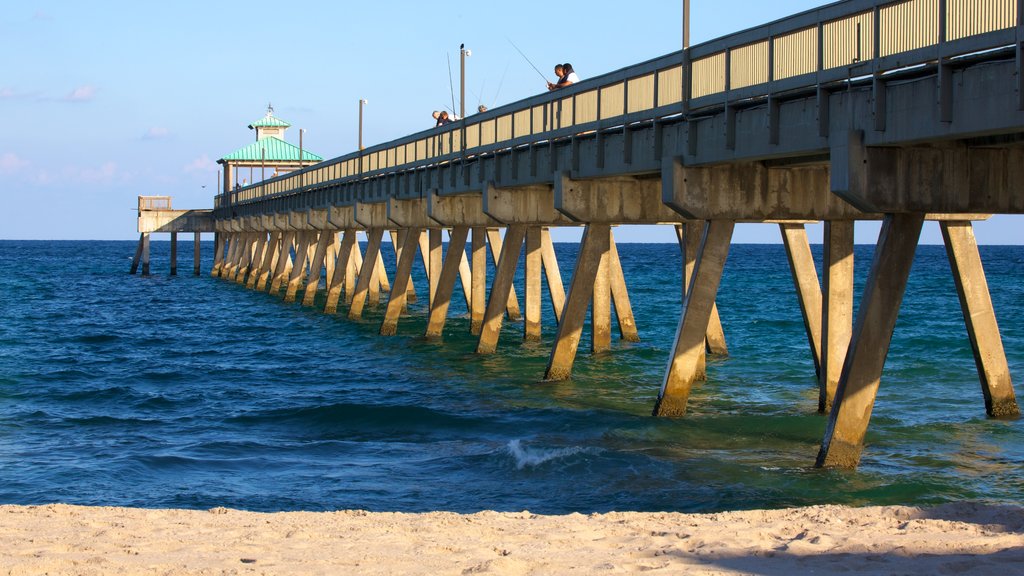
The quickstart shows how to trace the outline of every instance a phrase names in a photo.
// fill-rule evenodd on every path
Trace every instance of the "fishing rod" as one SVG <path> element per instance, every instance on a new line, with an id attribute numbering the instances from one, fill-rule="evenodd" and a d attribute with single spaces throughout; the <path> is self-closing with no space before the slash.
<path id="1" fill-rule="evenodd" d="M 507 63 L 502 75 L 496 92 L 494 98 L 494 102 L 498 102 L 498 97 L 501 91 L 503 84 L 505 78 L 510 64 Z"/>
<path id="2" fill-rule="evenodd" d="M 452 101 L 452 105 L 451 109 L 453 114 L 455 114 L 455 103 L 453 82 L 453 78 L 451 68 L 450 57 L 450 53 L 446 53 L 447 58 L 449 75 L 451 96 Z"/>
<path id="3" fill-rule="evenodd" d="M 545 82 L 549 82 L 547 78 L 529 59 L 516 45 L 510 38 L 506 37 L 508 41 L 513 47 L 530 65 L 544 80 Z"/>

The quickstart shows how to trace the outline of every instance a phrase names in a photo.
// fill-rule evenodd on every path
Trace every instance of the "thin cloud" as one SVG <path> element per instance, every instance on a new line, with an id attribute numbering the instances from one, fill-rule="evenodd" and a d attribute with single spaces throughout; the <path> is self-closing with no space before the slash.
<path id="1" fill-rule="evenodd" d="M 33 13 L 32 18 L 33 20 L 42 21 L 51 21 L 54 19 L 52 15 L 48 13 L 41 10 L 38 10 Z"/>
<path id="2" fill-rule="evenodd" d="M 78 174 L 77 179 L 84 182 L 93 183 L 108 183 L 113 181 L 117 175 L 117 165 L 113 162 L 108 161 L 98 167 L 82 169 Z"/>
<path id="3" fill-rule="evenodd" d="M 29 162 L 12 153 L 8 152 L 6 153 L 0 154 L 0 174 L 7 175 L 12 175 L 17 173 L 28 166 Z"/>
<path id="4" fill-rule="evenodd" d="M 164 127 L 151 127 L 143 134 L 142 139 L 145 140 L 159 140 L 169 138 L 171 135 L 170 131 Z"/>
<path id="5" fill-rule="evenodd" d="M 194 173 L 198 172 L 203 173 L 210 173 L 218 171 L 218 165 L 206 155 L 204 155 L 195 159 L 182 167 L 185 173 Z"/>
<path id="6" fill-rule="evenodd" d="M 94 98 L 96 91 L 96 87 L 89 85 L 84 85 L 76 88 L 64 98 L 65 101 L 72 102 L 85 102 L 90 101 Z"/>

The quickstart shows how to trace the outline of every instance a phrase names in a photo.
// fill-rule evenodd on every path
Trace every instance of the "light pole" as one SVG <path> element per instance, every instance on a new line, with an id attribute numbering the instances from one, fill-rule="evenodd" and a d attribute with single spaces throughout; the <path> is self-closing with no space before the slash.
<path id="1" fill-rule="evenodd" d="M 470 57 L 472 55 L 471 50 L 465 48 L 465 44 L 460 44 L 460 118 L 464 119 L 466 114 L 464 105 L 465 95 L 465 61 L 466 57 Z"/>
<path id="2" fill-rule="evenodd" d="M 369 102 L 365 99 L 360 99 L 358 107 L 358 150 L 361 151 L 364 149 L 363 144 L 363 107 Z"/>
<path id="3" fill-rule="evenodd" d="M 682 47 L 684 50 L 689 48 L 690 42 L 690 28 L 689 24 L 690 20 L 690 0 L 683 0 L 682 29 L 682 40 L 683 44 Z"/>

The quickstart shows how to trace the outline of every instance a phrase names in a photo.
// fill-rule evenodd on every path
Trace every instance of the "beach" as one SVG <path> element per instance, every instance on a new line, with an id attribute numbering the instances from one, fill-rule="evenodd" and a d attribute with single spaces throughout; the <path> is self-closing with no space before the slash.
<path id="1" fill-rule="evenodd" d="M 824 506 L 702 514 L 616 512 L 601 514 L 536 515 L 528 512 L 430 513 L 373 513 L 362 511 L 257 513 L 223 508 L 201 510 L 88 507 L 57 504 L 38 506 L 0 506 L 0 575 L 97 574 L 500 574 L 504 575 L 625 573 L 704 574 L 1010 574 L 1024 564 L 1024 507 L 958 502 L 933 508 Z"/>

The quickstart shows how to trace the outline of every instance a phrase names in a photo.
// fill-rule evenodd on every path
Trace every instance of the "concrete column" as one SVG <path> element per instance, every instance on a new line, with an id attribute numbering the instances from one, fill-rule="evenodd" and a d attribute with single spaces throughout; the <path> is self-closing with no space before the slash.
<path id="1" fill-rule="evenodd" d="M 923 223 L 923 214 L 886 214 L 880 234 L 871 269 L 858 311 L 849 350 L 846 357 L 822 444 L 816 463 L 818 467 L 856 468 L 863 448 L 863 443 L 891 339 Z"/>
<path id="2" fill-rule="evenodd" d="M 705 222 L 700 220 L 690 220 L 684 224 L 675 226 L 683 261 L 682 301 L 684 301 L 691 281 L 704 228 Z M 713 304 L 707 332 L 705 336 L 705 351 L 713 354 L 725 356 L 729 354 L 718 311 L 717 304 Z M 698 379 L 704 379 L 705 375 L 704 365 L 705 361 L 703 355 L 699 363 Z"/>
<path id="3" fill-rule="evenodd" d="M 556 256 L 551 238 L 549 229 L 545 227 L 541 231 L 541 243 L 542 263 L 545 274 L 554 315 L 557 323 L 561 321 L 562 314 L 565 303 L 565 292 Z"/>
<path id="4" fill-rule="evenodd" d="M 442 230 L 437 228 L 432 228 L 428 230 L 429 244 L 429 271 L 428 276 L 429 288 L 428 305 L 432 308 L 440 279 L 442 263 Z"/>
<path id="5" fill-rule="evenodd" d="M 819 412 L 828 413 L 831 409 L 852 333 L 854 274 L 854 221 L 825 221 L 823 237 L 822 309 L 821 332 L 821 365 L 819 377 Z"/>
<path id="6" fill-rule="evenodd" d="M 363 265 L 363 261 L 361 249 L 358 240 L 358 236 L 354 236 L 354 239 L 351 256 L 349 262 L 349 267 L 346 271 L 345 280 L 345 300 L 347 304 L 351 304 L 354 296 L 356 284 Z"/>
<path id="7" fill-rule="evenodd" d="M 496 267 L 502 250 L 502 238 L 498 229 L 488 229 L 487 233 L 492 259 Z M 510 290 L 506 310 L 509 321 L 518 321 L 521 317 L 520 309 L 514 285 L 510 285 Z M 521 248 L 517 246 L 517 250 Z"/>
<path id="8" fill-rule="evenodd" d="M 385 317 L 379 330 L 380 335 L 385 336 L 395 335 L 397 331 L 397 324 L 400 316 L 405 308 L 408 294 L 408 283 L 410 275 L 416 256 L 416 250 L 420 229 L 416 228 L 411 228 L 404 231 L 404 241 L 402 246 L 401 255 L 397 261 L 394 281 L 385 312 Z"/>
<path id="9" fill-rule="evenodd" d="M 251 283 L 248 287 L 259 291 L 264 291 L 277 257 L 280 247 L 282 233 L 274 231 L 270 233 L 268 238 L 265 243 L 262 261 L 258 273 L 252 275 L 250 279 Z"/>
<path id="10" fill-rule="evenodd" d="M 714 220 L 707 222 L 696 257 L 696 263 L 684 304 L 683 314 L 678 327 L 672 354 L 653 414 L 657 416 L 681 416 L 685 414 L 686 406 L 692 385 L 696 378 L 700 358 L 705 350 L 705 337 L 728 252 L 735 222 L 728 220 Z"/>
<path id="11" fill-rule="evenodd" d="M 194 233 L 193 260 L 194 276 L 200 276 L 201 251 L 201 233 L 197 231 Z"/>
<path id="12" fill-rule="evenodd" d="M 608 227 L 608 239 L 603 243 L 606 247 L 604 253 L 600 255 L 597 272 L 595 276 L 592 293 L 591 310 L 591 352 L 595 354 L 611 350 L 611 299 L 609 275 L 609 254 L 611 242 L 611 228 Z"/>
<path id="13" fill-rule="evenodd" d="M 130 269 L 130 274 L 134 275 L 137 272 L 139 264 L 140 263 L 143 249 L 143 234 L 140 235 Z"/>
<path id="14" fill-rule="evenodd" d="M 295 258 L 284 298 L 284 302 L 294 302 L 297 297 L 297 292 L 302 280 L 306 266 L 306 262 L 310 247 L 317 236 L 317 232 L 300 232 L 295 252 Z"/>
<path id="15" fill-rule="evenodd" d="M 428 324 L 426 330 L 426 337 L 435 338 L 441 337 L 446 320 L 455 283 L 459 274 L 461 264 L 465 259 L 465 247 L 469 231 L 469 227 L 456 227 L 451 230 L 448 250 L 443 262 L 435 295 L 431 304 Z"/>
<path id="16" fill-rule="evenodd" d="M 216 277 L 218 276 L 224 260 L 225 239 L 223 234 L 219 232 L 215 232 L 214 239 L 214 262 L 211 271 L 211 276 Z"/>
<path id="17" fill-rule="evenodd" d="M 143 233 L 141 243 L 142 241 L 142 276 L 150 276 L 150 233 Z"/>
<path id="18" fill-rule="evenodd" d="M 472 232 L 471 259 L 471 281 L 470 300 L 471 334 L 479 335 L 482 327 L 486 304 L 486 262 L 487 241 L 486 237 L 487 231 L 484 227 L 473 227 Z"/>
<path id="19" fill-rule="evenodd" d="M 640 342 L 625 280 L 613 235 L 610 238 L 608 258 L 609 266 L 609 280 L 612 299 L 619 325 L 620 339 L 629 342 Z"/>
<path id="20" fill-rule="evenodd" d="M 334 232 L 332 235 L 332 241 L 327 250 L 324 261 L 325 287 L 329 287 L 330 280 L 333 278 L 334 268 L 338 255 L 338 251 L 340 244 L 340 232 Z"/>
<path id="21" fill-rule="evenodd" d="M 247 274 L 253 258 L 254 249 L 257 239 L 255 234 L 249 233 L 245 235 L 243 242 L 243 249 L 239 265 L 235 272 L 233 279 L 235 283 L 244 283 Z"/>
<path id="22" fill-rule="evenodd" d="M 399 231 L 395 230 L 390 231 L 396 262 L 400 262 L 403 248 L 406 242 L 406 236 L 409 232 L 407 228 Z M 412 276 L 408 280 L 408 287 L 406 297 L 406 302 L 416 302 L 417 296 Z M 415 248 L 419 243 L 411 244 Z"/>
<path id="23" fill-rule="evenodd" d="M 466 304 L 467 310 L 471 308 L 472 277 L 468 258 L 463 250 L 462 258 L 460 259 L 458 271 L 458 276 L 461 283 Z M 449 237 L 451 238 L 452 233 L 450 230 Z"/>
<path id="24" fill-rule="evenodd" d="M 797 293 L 806 332 L 811 350 L 816 376 L 821 375 L 821 332 L 822 296 L 815 265 L 804 225 L 780 223 L 779 225 Z"/>
<path id="25" fill-rule="evenodd" d="M 348 318 L 354 320 L 360 319 L 368 297 L 368 293 L 372 285 L 376 284 L 375 279 L 377 275 L 377 263 L 379 259 L 380 245 L 384 229 L 378 228 L 367 229 L 368 243 L 365 256 L 362 261 L 349 312 Z"/>
<path id="26" fill-rule="evenodd" d="M 354 275 L 349 272 L 351 259 L 357 231 L 350 229 L 344 231 L 341 243 L 337 250 L 337 257 L 328 286 L 324 313 L 333 314 L 337 313 L 337 307 L 345 281 Z"/>
<path id="27" fill-rule="evenodd" d="M 170 275 L 173 276 L 177 275 L 177 232 L 170 232 L 171 239 L 170 254 Z"/>
<path id="28" fill-rule="evenodd" d="M 330 230 L 321 230 L 310 267 L 307 282 L 302 302 L 303 306 L 312 306 L 315 300 L 315 296 L 318 290 L 323 267 L 327 251 L 334 242 L 337 232 Z"/>
<path id="29" fill-rule="evenodd" d="M 226 278 L 236 252 L 237 252 L 237 242 L 235 233 L 226 233 L 224 240 L 224 258 L 221 266 L 218 271 L 217 276 L 221 278 Z"/>
<path id="30" fill-rule="evenodd" d="M 269 293 L 277 295 L 279 293 L 281 284 L 286 280 L 288 273 L 288 263 L 290 256 L 291 247 L 293 243 L 295 232 L 288 231 L 282 234 L 280 247 L 278 251 L 278 256 L 277 263 L 271 283 Z"/>
<path id="31" fill-rule="evenodd" d="M 527 229 L 526 240 L 525 275 L 525 292 L 524 299 L 525 311 L 524 334 L 524 341 L 539 341 L 541 337 L 541 285 L 542 263 L 541 232 L 540 227 L 532 226 Z"/>
<path id="32" fill-rule="evenodd" d="M 596 277 L 599 272 L 601 260 L 608 251 L 610 236 L 610 225 L 595 223 L 587 225 L 582 240 L 579 254 L 572 277 L 569 293 L 557 331 L 545 376 L 546 380 L 564 380 L 570 377 L 585 320 L 587 309 L 593 296 Z"/>
<path id="33" fill-rule="evenodd" d="M 477 349 L 478 354 L 490 354 L 496 350 L 502 324 L 502 317 L 509 308 L 513 292 L 513 282 L 526 231 L 526 225 L 512 225 L 507 228 L 506 235 L 499 257 L 484 317 Z M 489 229 L 488 234 L 493 249 L 495 239 L 501 241 L 496 232 L 492 235 Z"/>
<path id="34" fill-rule="evenodd" d="M 1016 417 L 1021 414 L 1016 400 L 1007 361 L 993 307 L 981 258 L 970 221 L 941 221 L 940 225 L 962 309 L 978 372 L 987 414 L 999 418 Z"/>

